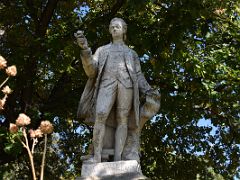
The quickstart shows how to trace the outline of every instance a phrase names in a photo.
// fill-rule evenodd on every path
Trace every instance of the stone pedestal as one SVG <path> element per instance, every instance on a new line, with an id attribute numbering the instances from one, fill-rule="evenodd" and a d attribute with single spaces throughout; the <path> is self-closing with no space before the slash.
<path id="1" fill-rule="evenodd" d="M 148 178 L 142 175 L 140 164 L 135 160 L 130 160 L 126 161 L 108 162 L 90 164 L 85 162 L 82 166 L 81 177 L 76 178 L 76 180 L 144 180 L 148 179 Z"/>

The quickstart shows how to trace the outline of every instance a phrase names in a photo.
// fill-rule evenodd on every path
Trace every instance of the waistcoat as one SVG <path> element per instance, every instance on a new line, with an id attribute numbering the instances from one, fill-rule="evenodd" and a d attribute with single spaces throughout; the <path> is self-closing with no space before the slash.
<path id="1" fill-rule="evenodd" d="M 124 57 L 124 53 L 122 45 L 117 44 L 112 44 L 110 48 L 109 49 L 109 55 L 107 60 L 103 71 L 103 75 L 101 81 L 103 81 L 99 84 L 104 83 L 104 86 L 108 84 L 114 84 L 111 82 L 118 81 L 126 87 L 124 88 L 132 88 L 133 86 L 133 84 L 126 66 L 125 58 Z"/>

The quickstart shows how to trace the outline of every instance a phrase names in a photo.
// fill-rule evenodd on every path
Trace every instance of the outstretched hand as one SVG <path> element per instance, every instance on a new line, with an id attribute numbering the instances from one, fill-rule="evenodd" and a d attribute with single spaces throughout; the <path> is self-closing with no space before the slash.
<path id="1" fill-rule="evenodd" d="M 88 49 L 88 43 L 86 38 L 83 33 L 85 32 L 81 30 L 79 30 L 75 33 L 74 34 L 75 38 L 76 37 L 78 45 L 83 49 Z"/>

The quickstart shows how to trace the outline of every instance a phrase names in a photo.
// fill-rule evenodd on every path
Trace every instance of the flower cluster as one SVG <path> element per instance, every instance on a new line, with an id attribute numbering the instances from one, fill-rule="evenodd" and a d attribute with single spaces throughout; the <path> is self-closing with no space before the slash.
<path id="1" fill-rule="evenodd" d="M 31 129 L 29 131 L 30 137 L 33 138 L 38 138 L 43 136 L 43 134 L 51 134 L 53 131 L 53 126 L 49 121 L 45 120 L 46 121 L 41 121 L 41 123 L 38 129 L 35 130 Z M 9 131 L 12 133 L 17 133 L 19 128 L 22 127 L 24 127 L 30 124 L 31 123 L 31 119 L 26 114 L 22 113 L 21 113 L 16 120 L 16 124 L 10 123 Z"/>
<path id="2" fill-rule="evenodd" d="M 16 76 L 17 72 L 17 69 L 15 65 L 11 65 L 13 66 L 8 66 L 10 67 L 6 68 L 6 74 L 9 76 Z"/>
<path id="3" fill-rule="evenodd" d="M 34 142 L 31 145 L 31 150 L 29 144 L 29 140 L 27 136 L 27 128 L 24 127 L 28 125 L 31 123 L 31 119 L 26 114 L 22 113 L 21 113 L 16 120 L 16 124 L 10 123 L 9 131 L 14 134 L 18 133 L 19 129 L 21 131 L 24 138 L 20 138 L 18 135 L 20 134 L 17 134 L 18 139 L 27 150 L 29 157 L 32 171 L 33 179 L 36 180 L 37 178 L 34 163 L 33 157 L 34 153 L 34 149 L 36 145 L 38 142 L 38 138 L 43 137 L 44 134 L 44 149 L 42 159 L 40 179 L 42 180 L 44 176 L 44 170 L 46 154 L 47 138 L 47 134 L 49 134 L 53 132 L 53 126 L 50 122 L 46 120 L 41 122 L 40 126 L 35 130 L 31 129 L 28 131 L 32 141 Z M 3 90 L 6 94 L 7 93 L 11 92 L 7 87 Z"/>
<path id="4" fill-rule="evenodd" d="M 30 128 L 29 132 L 31 138 L 36 138 L 43 137 L 43 134 L 51 134 L 53 131 L 53 126 L 50 122 L 46 120 L 47 121 L 42 121 L 38 129 L 35 130 L 31 129 Z"/>
<path id="5" fill-rule="evenodd" d="M 5 69 L 6 67 L 6 74 L 9 76 L 16 76 L 17 72 L 17 69 L 15 65 L 14 65 L 7 67 L 7 62 L 4 57 L 0 55 L 0 69 Z"/>
<path id="6" fill-rule="evenodd" d="M 9 129 L 10 133 L 15 134 L 13 137 L 17 137 L 19 141 L 20 141 L 24 148 L 26 148 L 28 153 L 31 166 L 33 179 L 36 180 L 37 178 L 34 163 L 33 156 L 34 152 L 34 148 L 38 142 L 38 138 L 43 137 L 44 134 L 44 148 L 42 160 L 41 169 L 40 179 L 42 180 L 44 176 L 44 170 L 46 153 L 47 139 L 47 134 L 49 134 L 53 132 L 53 125 L 48 121 L 42 121 L 38 129 L 35 130 L 31 129 L 29 131 L 29 136 L 30 136 L 33 143 L 31 143 L 31 150 L 30 147 L 29 138 L 28 138 L 26 125 L 27 126 L 31 123 L 31 119 L 26 114 L 22 113 L 21 113 L 16 120 L 15 125 L 14 123 L 10 123 Z M 16 76 L 17 72 L 17 69 L 15 65 L 9 66 L 7 66 L 7 61 L 0 54 L 0 70 L 4 70 L 5 68 L 5 73 L 7 74 L 7 78 L 0 84 L 0 90 L 2 89 L 4 96 L 0 101 L 0 110 L 3 110 L 7 99 L 8 95 L 12 93 L 12 91 L 9 86 L 7 86 L 3 87 L 10 77 Z M 21 133 L 21 138 L 19 133 L 18 132 L 20 131 Z"/>
<path id="7" fill-rule="evenodd" d="M 7 68 L 5 69 L 6 73 L 8 76 L 5 81 L 4 80 L 0 86 L 1 89 L 2 87 L 8 80 L 10 76 L 16 76 L 17 72 L 17 69 L 15 65 L 14 65 L 7 67 L 7 62 L 4 57 L 3 58 L 0 54 L 0 70 Z M 8 95 L 12 93 L 12 90 L 8 87 L 10 86 L 5 86 L 2 90 L 3 94 L 4 92 L 4 96 L 1 100 L 0 98 L 0 110 L 3 110 L 4 108 L 5 102 L 6 104 L 6 100 L 8 96 Z"/>
<path id="8" fill-rule="evenodd" d="M 35 129 L 37 130 L 30 129 L 29 132 L 31 138 L 36 138 L 43 137 L 43 134 L 41 130 L 39 129 Z"/>
<path id="9" fill-rule="evenodd" d="M 30 124 L 31 123 L 31 119 L 26 115 L 23 113 L 19 114 L 19 115 L 16 121 L 16 125 L 19 126 L 25 126 Z"/>
<path id="10" fill-rule="evenodd" d="M 10 86 L 5 86 L 2 90 L 2 92 L 6 95 L 8 95 L 12 93 L 12 90 L 8 87 Z"/>
<path id="11" fill-rule="evenodd" d="M 53 131 L 53 126 L 50 122 L 46 120 L 47 121 L 42 121 L 40 125 L 40 129 L 43 133 L 44 134 L 51 134 Z"/>

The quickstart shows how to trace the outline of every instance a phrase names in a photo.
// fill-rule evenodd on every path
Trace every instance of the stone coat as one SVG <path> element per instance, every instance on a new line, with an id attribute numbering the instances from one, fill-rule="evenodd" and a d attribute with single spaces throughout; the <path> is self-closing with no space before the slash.
<path id="1" fill-rule="evenodd" d="M 80 118 L 84 118 L 86 123 L 94 123 L 95 107 L 99 86 L 106 62 L 110 53 L 109 50 L 111 43 L 101 47 L 97 49 L 93 56 L 90 49 L 84 50 L 81 51 L 81 57 L 84 69 L 86 73 L 89 78 L 85 87 L 84 91 L 82 95 L 79 103 L 77 116 Z M 129 121 L 128 125 L 129 129 L 137 129 L 140 125 L 140 113 L 139 111 L 140 109 L 139 92 L 145 93 L 151 89 L 150 85 L 147 82 L 141 71 L 140 62 L 137 53 L 133 50 L 129 48 L 125 45 L 122 45 L 124 53 L 124 58 L 128 71 L 133 83 L 133 89 L 134 93 L 133 102 L 133 106 L 130 113 Z M 111 119 L 110 122 L 111 125 Z"/>

